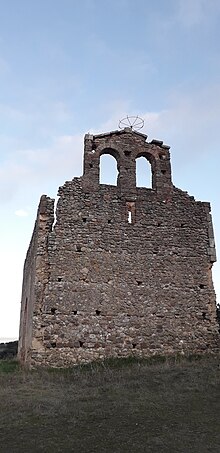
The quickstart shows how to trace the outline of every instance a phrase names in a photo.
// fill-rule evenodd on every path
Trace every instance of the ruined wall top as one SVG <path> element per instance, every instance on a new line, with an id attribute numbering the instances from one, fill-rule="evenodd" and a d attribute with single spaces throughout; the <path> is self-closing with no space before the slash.
<path id="1" fill-rule="evenodd" d="M 99 167 L 100 157 L 104 154 L 111 154 L 117 161 L 118 174 L 117 187 L 121 194 L 130 198 L 136 194 L 136 159 L 143 156 L 148 160 L 151 166 L 152 176 L 152 190 L 159 194 L 166 194 L 172 190 L 171 172 L 169 146 L 164 145 L 162 141 L 154 140 L 147 142 L 147 135 L 134 131 L 129 127 L 124 129 L 96 135 L 86 134 L 84 142 L 84 166 L 83 179 L 85 190 L 93 191 L 98 189 L 99 181 Z"/>

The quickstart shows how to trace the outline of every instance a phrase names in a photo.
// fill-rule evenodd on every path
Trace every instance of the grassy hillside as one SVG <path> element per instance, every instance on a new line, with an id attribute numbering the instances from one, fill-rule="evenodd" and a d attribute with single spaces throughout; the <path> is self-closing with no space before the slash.
<path id="1" fill-rule="evenodd" d="M 119 360 L 75 368 L 70 370 L 54 370 L 22 371 L 15 362 L 0 362 L 0 453 L 56 452 L 93 453 L 119 453 L 123 452 L 202 453 L 220 453 L 220 377 L 219 358 L 207 357 L 200 359 L 149 363 L 149 361 Z"/>

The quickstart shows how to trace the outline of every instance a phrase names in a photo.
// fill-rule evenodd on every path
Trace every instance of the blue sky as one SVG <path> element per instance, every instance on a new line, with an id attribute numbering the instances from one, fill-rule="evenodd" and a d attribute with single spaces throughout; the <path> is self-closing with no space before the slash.
<path id="1" fill-rule="evenodd" d="M 1 2 L 0 19 L 0 201 L 1 207 L 0 237 L 1 301 L 0 338 L 17 338 L 18 332 L 23 263 L 33 228 L 40 195 L 44 193 L 56 198 L 58 186 L 82 173 L 83 135 L 89 131 L 96 133 L 117 129 L 119 119 L 127 115 L 139 115 L 145 119 L 144 133 L 148 134 L 150 140 L 154 138 L 160 139 L 171 146 L 172 167 L 174 184 L 199 200 L 211 202 L 215 230 L 216 244 L 220 247 L 219 179 L 220 155 L 218 139 L 220 126 L 220 34 L 219 30 L 220 12 L 220 0 L 109 0 L 39 0 L 35 2 L 27 0 Z M 215 288 L 220 300 L 219 264 L 214 265 Z"/>

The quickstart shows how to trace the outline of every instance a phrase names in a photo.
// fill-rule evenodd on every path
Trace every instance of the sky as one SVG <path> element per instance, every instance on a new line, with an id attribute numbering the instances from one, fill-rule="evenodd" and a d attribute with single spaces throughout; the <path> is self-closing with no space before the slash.
<path id="1" fill-rule="evenodd" d="M 0 249 L 1 300 L 0 339 L 14 339 L 18 337 L 23 265 L 35 221 L 37 208 L 41 193 L 56 198 L 58 188 L 64 182 L 82 174 L 83 138 L 85 133 L 100 133 L 118 129 L 119 120 L 127 115 L 139 115 L 146 121 L 142 132 L 148 135 L 149 140 L 156 138 L 171 146 L 172 171 L 174 184 L 199 200 L 211 203 L 217 250 L 220 254 L 220 212 L 219 208 L 220 190 L 220 147 L 219 143 L 220 127 L 220 0 L 97 0 L 40 0 L 36 2 L 28 0 L 0 1 Z M 218 263 L 213 266 L 214 287 L 220 303 L 220 267 Z M 103 178 L 112 179 L 111 164 L 103 162 Z"/>

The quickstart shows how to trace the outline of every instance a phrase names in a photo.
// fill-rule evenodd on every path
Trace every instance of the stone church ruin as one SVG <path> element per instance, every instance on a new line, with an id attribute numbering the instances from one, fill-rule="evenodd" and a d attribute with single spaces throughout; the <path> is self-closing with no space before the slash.
<path id="1" fill-rule="evenodd" d="M 169 147 L 157 140 L 147 141 L 147 136 L 128 127 L 123 129 L 97 135 L 86 134 L 84 143 L 84 167 L 83 176 L 66 182 L 59 190 L 55 217 L 54 200 L 45 195 L 41 197 L 34 229 L 24 266 L 19 343 L 19 358 L 21 362 L 30 366 L 40 365 L 61 367 L 111 357 L 140 356 L 201 353 L 218 351 L 218 327 L 211 269 L 216 259 L 213 230 L 209 203 L 198 201 L 172 184 Z M 100 157 L 108 153 L 116 159 L 118 171 L 117 186 L 99 184 L 99 169 Z M 152 175 L 152 189 L 136 187 L 136 158 L 145 157 L 150 164 Z"/>

